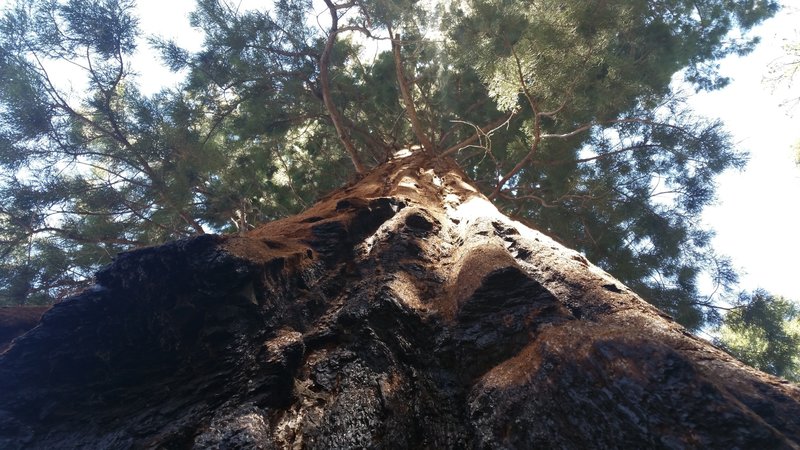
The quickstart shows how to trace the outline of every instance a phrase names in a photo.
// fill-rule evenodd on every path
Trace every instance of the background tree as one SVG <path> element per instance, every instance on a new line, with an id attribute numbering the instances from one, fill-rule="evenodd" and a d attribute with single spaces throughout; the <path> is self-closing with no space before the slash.
<path id="1" fill-rule="evenodd" d="M 724 325 L 720 326 L 717 344 L 742 361 L 760 370 L 795 381 L 800 381 L 800 310 L 794 302 L 758 289 L 750 295 L 741 294 L 737 305 L 725 315 Z"/>
<path id="2" fill-rule="evenodd" d="M 0 226 L 3 259 L 0 268 L 0 304 L 50 303 L 85 286 L 95 270 L 121 251 L 205 231 L 198 219 L 200 208 L 194 190 L 196 179 L 216 167 L 221 160 L 212 143 L 205 143 L 213 118 L 193 117 L 185 99 L 159 95 L 147 99 L 138 93 L 133 77 L 135 71 L 126 60 L 136 48 L 137 29 L 132 0 L 103 0 L 99 1 L 22 1 L 5 11 L 0 27 L 0 75 L 0 163 L 2 167 Z"/>
<path id="3" fill-rule="evenodd" d="M 26 2 L 5 14 L 4 70 L 19 71 L 19 88 L 4 87 L 3 110 L 7 130 L 25 130 L 24 98 L 39 98 L 47 106 L 35 131 L 8 133 L 3 145 L 8 178 L 4 204 L 21 206 L 3 213 L 7 272 L 29 270 L 27 277 L 7 275 L 5 302 L 46 301 L 60 296 L 45 274 L 59 273 L 60 285 L 75 285 L 118 250 L 206 231 L 244 231 L 266 221 L 292 213 L 353 176 L 359 164 L 370 168 L 397 149 L 419 145 L 425 152 L 454 156 L 461 166 L 500 207 L 582 252 L 691 329 L 717 318 L 710 299 L 697 290 L 698 275 L 708 273 L 722 291 L 737 279 L 728 262 L 709 247 L 710 232 L 699 227 L 698 214 L 713 198 L 715 174 L 745 163 L 745 156 L 733 147 L 719 123 L 698 118 L 688 110 L 672 80 L 676 72 L 699 89 L 715 89 L 726 82 L 715 73 L 715 60 L 732 53 L 746 53 L 756 42 L 743 33 L 776 11 L 774 1 L 594 1 L 521 3 L 488 1 L 430 2 L 398 1 L 327 3 L 321 14 L 305 1 L 282 0 L 265 10 L 241 10 L 223 1 L 200 0 L 191 21 L 206 33 L 202 50 L 193 54 L 170 42 L 154 42 L 172 69 L 189 71 L 180 91 L 166 91 L 147 99 L 137 93 L 124 57 L 131 51 L 136 25 L 128 2 L 74 0 L 66 3 Z M 73 106 L 49 80 L 46 60 L 81 61 L 90 92 Z M 92 16 L 104 25 L 114 51 L 93 47 L 80 34 Z M 41 151 L 49 157 L 47 176 L 27 177 L 42 160 Z M 37 226 L 27 226 L 21 211 L 40 211 Z M 63 256 L 57 269 L 45 270 L 60 259 L 46 255 L 46 248 Z M 21 286 L 11 295 L 11 279 Z M 56 52 L 64 41 L 77 43 Z M 39 153 L 18 151 L 30 147 L 41 149 Z"/>

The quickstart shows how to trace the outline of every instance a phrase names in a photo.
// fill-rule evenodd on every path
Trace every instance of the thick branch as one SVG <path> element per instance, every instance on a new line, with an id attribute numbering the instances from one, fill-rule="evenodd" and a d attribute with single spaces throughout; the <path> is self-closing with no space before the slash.
<path id="1" fill-rule="evenodd" d="M 425 151 L 430 152 L 434 151 L 433 145 L 424 132 L 416 111 L 413 100 L 410 93 L 407 80 L 404 72 L 401 54 L 400 38 L 399 34 L 395 35 L 389 27 L 389 33 L 394 35 L 392 42 L 392 49 L 393 53 L 397 79 L 403 101 L 415 135 Z"/>
<path id="2" fill-rule="evenodd" d="M 353 163 L 357 173 L 363 173 L 365 169 L 351 140 L 348 132 L 343 123 L 342 117 L 333 100 L 330 88 L 330 77 L 329 72 L 330 58 L 338 31 L 338 19 L 337 6 L 333 4 L 331 0 L 324 0 L 330 12 L 331 18 L 331 27 L 327 38 L 325 47 L 320 59 L 320 79 L 324 104 L 330 116 L 339 138 L 343 144 Z"/>
<path id="3" fill-rule="evenodd" d="M 570 132 L 561 134 L 543 134 L 539 137 L 543 139 L 548 138 L 552 138 L 567 139 L 575 136 L 583 132 L 588 130 L 594 126 L 594 123 L 590 123 L 577 128 Z"/>
<path id="4" fill-rule="evenodd" d="M 508 45 L 515 60 L 518 78 L 523 93 L 529 104 L 533 112 L 534 126 L 534 134 L 530 149 L 526 156 L 521 160 L 508 172 L 502 177 L 489 197 L 490 199 L 494 199 L 500 192 L 505 184 L 525 166 L 532 158 L 537 151 L 542 138 L 541 131 L 541 115 L 538 106 L 530 92 L 523 73 L 521 62 L 519 58 L 511 45 Z"/>

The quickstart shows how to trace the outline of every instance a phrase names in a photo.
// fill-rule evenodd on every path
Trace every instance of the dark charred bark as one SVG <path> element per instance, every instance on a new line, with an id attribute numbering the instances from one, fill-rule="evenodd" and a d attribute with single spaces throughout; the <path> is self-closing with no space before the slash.
<path id="1" fill-rule="evenodd" d="M 15 307 L 0 307 L 0 353 L 6 350 L 10 345 L 13 339 L 23 334 L 33 328 L 38 324 L 43 313 L 50 308 L 48 306 L 19 306 Z"/>
<path id="2" fill-rule="evenodd" d="M 796 386 L 747 367 L 692 335 L 578 254 L 499 213 L 466 179 L 450 160 L 415 155 L 385 163 L 353 185 L 332 194 L 302 214 L 267 225 L 244 236 L 203 236 L 124 254 L 98 274 L 96 287 L 47 311 L 40 325 L 16 340 L 0 359 L 0 448 L 732 448 L 797 448 L 800 441 L 800 391 Z"/>

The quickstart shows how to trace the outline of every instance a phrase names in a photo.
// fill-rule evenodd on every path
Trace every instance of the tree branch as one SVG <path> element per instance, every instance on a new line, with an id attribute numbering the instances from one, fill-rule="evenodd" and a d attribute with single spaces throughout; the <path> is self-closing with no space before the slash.
<path id="1" fill-rule="evenodd" d="M 320 58 L 320 79 L 324 105 L 328 111 L 339 138 L 350 157 L 357 173 L 362 173 L 366 170 L 353 144 L 348 131 L 344 126 L 341 114 L 338 110 L 333 100 L 330 88 L 330 77 L 329 72 L 330 58 L 338 31 L 338 15 L 337 10 L 343 6 L 334 5 L 331 0 L 324 0 L 330 12 L 331 18 L 331 27 L 326 42 L 324 50 Z"/>
<path id="2" fill-rule="evenodd" d="M 407 80 L 404 72 L 401 54 L 400 38 L 399 34 L 394 34 L 390 25 L 388 32 L 395 37 L 391 42 L 396 72 L 396 75 L 400 90 L 402 99 L 406 108 L 406 112 L 411 122 L 412 128 L 415 135 L 422 146 L 425 152 L 432 153 L 434 150 L 434 146 L 423 130 L 422 124 L 420 123 L 414 103 L 410 93 Z"/>
<path id="3" fill-rule="evenodd" d="M 465 111 L 461 112 L 462 116 L 467 116 L 481 106 L 482 106 L 489 101 L 489 97 L 483 97 L 474 103 L 469 107 Z M 452 126 L 445 132 L 441 136 L 438 140 L 437 146 L 441 146 L 447 138 L 449 138 L 456 129 L 458 124 L 459 123 L 463 123 L 463 121 L 459 121 Z"/>
<path id="4" fill-rule="evenodd" d="M 521 160 L 508 172 L 500 179 L 495 188 L 488 198 L 493 199 L 499 194 L 506 182 L 519 172 L 532 158 L 538 149 L 541 139 L 541 115 L 537 104 L 534 100 L 528 88 L 522 69 L 521 62 L 512 45 L 507 43 L 515 60 L 518 78 L 522 91 L 530 106 L 533 112 L 534 126 L 534 134 L 530 149 L 526 156 Z"/>
<path id="5" fill-rule="evenodd" d="M 448 148 L 441 153 L 441 156 L 446 156 L 455 153 L 477 141 L 482 136 L 490 136 L 493 132 L 509 123 L 515 114 L 511 112 L 497 120 L 481 128 L 477 129 L 475 134 L 468 138 Z"/>

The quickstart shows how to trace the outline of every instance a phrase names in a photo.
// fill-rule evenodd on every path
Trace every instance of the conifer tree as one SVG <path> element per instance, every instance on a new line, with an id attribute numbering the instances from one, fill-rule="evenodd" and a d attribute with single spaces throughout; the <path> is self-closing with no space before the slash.
<path id="1" fill-rule="evenodd" d="M 796 382 L 800 380 L 800 308 L 790 300 L 774 295 L 762 290 L 758 290 L 749 295 L 745 293 L 741 294 L 733 309 L 725 315 L 724 324 L 720 327 L 717 344 L 745 363 L 758 369 Z"/>
<path id="2" fill-rule="evenodd" d="M 119 251 L 204 232 L 244 232 L 264 222 L 295 213 L 325 193 L 404 147 L 452 157 L 500 208 L 585 254 L 691 329 L 717 317 L 708 298 L 697 290 L 698 275 L 706 272 L 724 290 L 737 280 L 727 260 L 710 249 L 711 232 L 700 227 L 698 213 L 714 198 L 713 176 L 745 162 L 718 122 L 693 115 L 673 80 L 677 74 L 698 89 L 716 89 L 727 82 L 715 72 L 715 62 L 727 54 L 748 52 L 756 42 L 744 33 L 777 10 L 773 1 L 539 1 L 534 3 L 475 0 L 431 3 L 410 1 L 326 2 L 321 12 L 305 1 L 281 0 L 262 10 L 240 10 L 225 1 L 199 0 L 191 21 L 206 34 L 202 50 L 192 54 L 173 42 L 154 41 L 168 66 L 188 73 L 180 89 L 147 97 L 137 93 L 133 67 L 126 64 L 138 36 L 133 2 L 122 0 L 73 0 L 66 2 L 20 2 L 3 17 L 2 60 L 3 84 L 2 196 L 3 303 L 50 302 L 84 284 L 92 272 Z M 59 62 L 83 73 L 87 90 L 66 90 L 53 76 Z"/>

